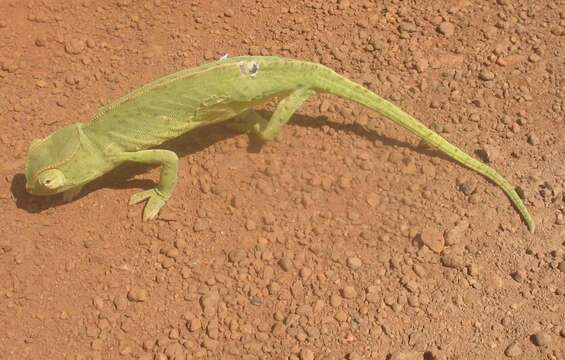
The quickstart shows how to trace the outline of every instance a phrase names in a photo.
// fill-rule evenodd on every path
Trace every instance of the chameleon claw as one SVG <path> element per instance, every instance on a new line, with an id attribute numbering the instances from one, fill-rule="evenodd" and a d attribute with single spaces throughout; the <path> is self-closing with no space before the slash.
<path id="1" fill-rule="evenodd" d="M 131 205 L 140 203 L 147 200 L 143 213 L 143 221 L 149 221 L 155 219 L 159 213 L 161 209 L 166 203 L 166 199 L 155 189 L 151 189 L 133 194 L 130 198 L 129 204 Z"/>

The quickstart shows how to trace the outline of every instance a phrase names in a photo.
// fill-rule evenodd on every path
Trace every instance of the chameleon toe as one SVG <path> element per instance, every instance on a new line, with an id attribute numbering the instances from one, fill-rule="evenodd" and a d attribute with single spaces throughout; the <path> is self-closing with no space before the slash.
<path id="1" fill-rule="evenodd" d="M 159 212 L 166 202 L 160 195 L 154 192 L 149 199 L 145 207 L 143 214 L 143 221 L 147 221 L 155 219 L 159 213 Z"/>
<path id="2" fill-rule="evenodd" d="M 129 201 L 129 205 L 132 205 L 140 203 L 152 197 L 155 193 L 153 189 L 152 189 L 136 193 L 131 196 Z"/>

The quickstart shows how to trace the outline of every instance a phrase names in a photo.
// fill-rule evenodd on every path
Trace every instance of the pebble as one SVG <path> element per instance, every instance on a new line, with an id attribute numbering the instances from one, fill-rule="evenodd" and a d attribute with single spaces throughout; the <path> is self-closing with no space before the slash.
<path id="1" fill-rule="evenodd" d="M 349 257 L 347 260 L 347 265 L 350 269 L 355 270 L 359 269 L 362 266 L 362 262 L 360 258 L 356 257 Z"/>
<path id="2" fill-rule="evenodd" d="M 143 302 L 147 300 L 147 295 L 148 297 L 147 291 L 144 289 L 133 289 L 128 292 L 127 296 L 128 300 L 132 301 L 133 302 Z"/>
<path id="3" fill-rule="evenodd" d="M 536 134 L 532 133 L 528 135 L 528 143 L 534 146 L 538 145 L 540 143 L 540 139 L 539 138 Z"/>
<path id="4" fill-rule="evenodd" d="M 99 296 L 95 296 L 93 299 L 93 303 L 95 307 L 99 310 L 103 308 L 104 304 L 104 300 Z"/>
<path id="5" fill-rule="evenodd" d="M 74 38 L 73 39 L 69 39 L 65 44 L 65 51 L 70 54 L 73 55 L 77 55 L 81 53 L 85 48 L 86 47 L 86 43 L 82 40 Z"/>
<path id="6" fill-rule="evenodd" d="M 437 30 L 440 33 L 446 36 L 447 37 L 449 37 L 453 35 L 455 31 L 455 25 L 449 22 L 442 22 L 442 23 L 438 25 Z"/>
<path id="7" fill-rule="evenodd" d="M 352 352 L 348 354 L 346 358 L 348 359 L 346 360 L 361 360 L 363 359 L 361 355 L 359 353 L 355 352 Z"/>
<path id="8" fill-rule="evenodd" d="M 372 285 L 372 286 L 367 287 L 366 292 L 366 300 L 371 303 L 378 303 L 378 302 L 380 299 L 379 293 L 379 288 L 376 286 Z"/>
<path id="9" fill-rule="evenodd" d="M 194 332 L 199 330 L 202 328 L 202 324 L 201 320 L 197 318 L 192 318 L 187 324 L 188 329 L 192 332 Z"/>
<path id="10" fill-rule="evenodd" d="M 484 81 L 490 81 L 494 80 L 495 76 L 495 74 L 494 73 L 490 71 L 485 69 L 486 70 L 482 70 L 479 74 L 479 79 L 483 80 Z"/>
<path id="11" fill-rule="evenodd" d="M 340 307 L 342 303 L 342 299 L 339 295 L 335 294 L 333 294 L 330 299 L 330 305 L 335 308 Z"/>
<path id="12" fill-rule="evenodd" d="M 116 296 L 113 301 L 114 305 L 118 311 L 122 311 L 126 309 L 128 302 L 126 297 L 122 295 L 120 296 Z"/>
<path id="13" fill-rule="evenodd" d="M 441 232 L 434 228 L 426 228 L 418 235 L 422 243 L 436 253 L 440 253 L 443 251 L 445 244 L 444 238 Z"/>
<path id="14" fill-rule="evenodd" d="M 300 353 L 300 359 L 303 360 L 314 360 L 314 354 L 312 350 L 308 349 L 302 349 Z"/>
<path id="15" fill-rule="evenodd" d="M 172 360 L 177 360 L 184 359 L 186 356 L 185 351 L 183 347 L 180 343 L 176 342 L 174 342 L 166 346 L 164 353 L 167 357 Z"/>
<path id="16" fill-rule="evenodd" d="M 391 360 L 420 360 L 423 358 L 422 354 L 416 351 L 399 351 L 401 352 L 396 352 L 392 354 L 391 355 L 388 359 Z"/>
<path id="17" fill-rule="evenodd" d="M 461 242 L 464 234 L 471 224 L 465 220 L 461 220 L 456 223 L 454 227 L 448 230 L 445 234 L 445 244 L 450 246 Z"/>
<path id="18" fill-rule="evenodd" d="M 422 265 L 418 264 L 415 264 L 413 267 L 413 271 L 421 278 L 425 278 L 427 274 L 426 270 L 425 269 Z"/>
<path id="19" fill-rule="evenodd" d="M 289 257 L 285 256 L 278 261 L 280 267 L 285 271 L 289 271 L 291 270 L 293 266 L 292 261 Z"/>
<path id="20" fill-rule="evenodd" d="M 343 297 L 347 299 L 353 299 L 357 297 L 357 292 L 353 286 L 345 286 L 344 288 L 343 286 L 342 293 L 341 291 Z"/>
<path id="21" fill-rule="evenodd" d="M 238 263 L 244 259 L 245 259 L 246 255 L 246 252 L 242 249 L 238 249 L 240 248 L 236 249 L 235 249 L 229 252 L 228 256 L 228 260 L 232 263 Z"/>
<path id="22" fill-rule="evenodd" d="M 46 38 L 43 36 L 41 36 L 37 38 L 36 37 L 35 44 L 38 47 L 44 47 L 46 44 Z"/>
<path id="23" fill-rule="evenodd" d="M 464 263 L 462 259 L 460 257 L 452 255 L 443 255 L 440 260 L 442 265 L 449 268 L 459 269 L 460 270 L 464 267 Z"/>
<path id="24" fill-rule="evenodd" d="M 511 344 L 505 349 L 504 353 L 506 356 L 511 358 L 520 356 L 522 354 L 522 350 L 520 346 L 517 342 L 515 342 Z"/>
<path id="25" fill-rule="evenodd" d="M 541 331 L 532 335 L 531 339 L 535 346 L 544 347 L 549 346 L 552 342 L 552 338 L 551 334 L 545 331 Z"/>
<path id="26" fill-rule="evenodd" d="M 348 317 L 347 313 L 343 310 L 338 310 L 335 315 L 335 319 L 340 322 L 344 322 L 346 321 Z"/>

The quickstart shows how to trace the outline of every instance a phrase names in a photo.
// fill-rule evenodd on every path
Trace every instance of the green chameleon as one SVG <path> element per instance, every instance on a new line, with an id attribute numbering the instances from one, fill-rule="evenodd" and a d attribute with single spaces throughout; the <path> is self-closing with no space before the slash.
<path id="1" fill-rule="evenodd" d="M 43 139 L 34 139 L 30 146 L 25 168 L 26 188 L 29 193 L 39 195 L 50 195 L 63 192 L 64 201 L 70 201 L 79 193 L 83 185 L 128 161 L 161 166 L 160 179 L 156 187 L 133 195 L 130 200 L 130 205 L 147 201 L 143 214 L 144 221 L 154 219 L 173 193 L 177 182 L 178 156 L 172 151 L 154 148 L 162 143 L 198 127 L 233 119 L 230 126 L 266 141 L 273 140 L 292 116 L 307 99 L 319 93 L 329 93 L 351 100 L 380 113 L 447 155 L 491 180 L 505 192 L 524 219 L 532 233 L 535 228 L 534 221 L 513 186 L 492 168 L 468 155 L 417 120 L 389 102 L 360 85 L 319 64 L 280 57 L 243 56 L 231 58 L 225 57 L 217 61 L 177 72 L 153 81 L 106 106 L 99 109 L 88 124 L 78 123 L 62 128 Z M 282 99 L 268 121 L 252 109 L 258 105 L 265 103 L 274 98 Z"/>

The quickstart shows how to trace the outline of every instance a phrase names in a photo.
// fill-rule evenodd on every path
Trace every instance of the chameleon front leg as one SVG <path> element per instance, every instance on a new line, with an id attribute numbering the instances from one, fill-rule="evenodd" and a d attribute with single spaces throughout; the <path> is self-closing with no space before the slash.
<path id="1" fill-rule="evenodd" d="M 160 210 L 170 198 L 176 186 L 177 181 L 178 157 L 174 152 L 168 150 L 156 149 L 154 150 L 146 150 L 134 152 L 108 152 L 107 155 L 110 160 L 118 163 L 128 161 L 146 164 L 156 164 L 161 166 L 160 179 L 158 185 L 154 188 L 144 191 L 136 193 L 131 196 L 129 203 L 130 205 L 139 203 L 148 200 L 144 209 L 143 216 L 143 221 L 151 220 L 157 217 Z"/>

